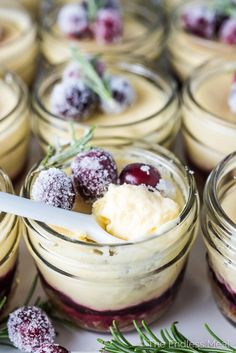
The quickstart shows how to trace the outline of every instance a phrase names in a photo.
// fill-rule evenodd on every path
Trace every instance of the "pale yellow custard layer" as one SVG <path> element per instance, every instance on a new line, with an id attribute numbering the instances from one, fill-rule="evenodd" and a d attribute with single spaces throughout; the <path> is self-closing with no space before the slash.
<path id="1" fill-rule="evenodd" d="M 38 45 L 36 37 L 36 28 L 31 19 L 30 15 L 21 7 L 16 6 L 16 3 L 12 1 L 2 1 L 0 4 L 0 25 L 1 25 L 3 34 L 0 39 L 0 65 L 1 65 L 15 72 L 27 83 L 31 83 L 36 65 L 36 58 L 38 51 Z"/>
<path id="2" fill-rule="evenodd" d="M 219 240 L 215 235 L 213 240 L 219 250 L 217 251 L 209 247 L 209 252 L 211 265 L 219 280 L 224 283 L 228 286 L 229 290 L 236 292 L 236 269 L 235 265 L 236 261 L 236 244 L 235 233 L 232 233 L 231 237 L 227 239 L 227 243 L 223 244 L 223 238 Z M 236 186 L 234 182 L 234 185 L 228 189 L 220 203 L 224 211 L 229 218 L 236 224 L 236 211 L 235 207 L 236 199 Z M 218 252 L 219 251 L 222 252 L 222 255 Z M 223 235 L 219 235 L 220 238 Z"/>
<path id="3" fill-rule="evenodd" d="M 0 141 L 1 145 L 0 158 L 0 167 L 4 169 L 8 174 L 12 178 L 16 177 L 24 165 L 27 157 L 27 150 L 29 138 L 29 132 L 30 128 L 29 123 L 29 110 L 26 90 L 18 93 L 16 87 L 7 84 L 6 81 L 0 79 L 0 94 L 1 98 L 0 105 Z M 26 95 L 25 97 L 21 97 L 21 95 Z"/>
<path id="4" fill-rule="evenodd" d="M 228 100 L 233 78 L 233 73 L 222 72 L 214 75 L 210 75 L 202 80 L 199 84 L 192 83 L 191 89 L 194 97 L 194 103 L 189 97 L 185 91 L 184 95 L 183 118 L 185 131 L 184 134 L 188 153 L 191 160 L 199 167 L 204 170 L 209 171 L 216 166 L 217 163 L 227 155 L 236 150 L 236 141 L 235 137 L 236 131 L 236 114 L 231 112 L 228 104 Z"/>

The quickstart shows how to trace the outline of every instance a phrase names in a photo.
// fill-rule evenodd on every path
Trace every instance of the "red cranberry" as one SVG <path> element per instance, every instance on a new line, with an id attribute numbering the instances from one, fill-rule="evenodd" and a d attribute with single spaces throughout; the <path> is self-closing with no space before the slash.
<path id="1" fill-rule="evenodd" d="M 96 21 L 94 25 L 94 35 L 97 41 L 98 42 L 102 44 L 109 44 L 118 42 L 121 39 L 123 31 L 123 23 L 122 18 L 119 12 L 115 10 L 111 9 L 102 9 L 98 11 Z"/>
<path id="2" fill-rule="evenodd" d="M 63 347 L 56 344 L 52 344 L 48 345 L 44 345 L 35 351 L 35 353 L 69 353 L 69 351 Z"/>
<path id="3" fill-rule="evenodd" d="M 161 178 L 161 176 L 158 170 L 154 167 L 153 166 L 141 163 L 134 163 L 126 166 L 122 171 L 119 177 L 119 180 L 120 184 L 142 185 L 146 185 L 147 187 L 156 188 L 156 187 L 159 182 Z"/>
<path id="4" fill-rule="evenodd" d="M 36 201 L 45 203 L 49 205 L 69 210 L 73 207 L 75 196 L 73 185 L 71 178 L 64 173 L 64 172 L 59 169 L 55 168 L 51 168 L 47 170 L 41 171 L 34 184 L 32 190 L 32 198 Z"/>
<path id="5" fill-rule="evenodd" d="M 84 79 L 84 71 L 82 65 L 77 61 L 72 61 L 66 66 L 64 71 L 63 72 L 63 80 L 75 80 L 73 79 L 78 80 Z M 104 75 L 106 68 L 106 66 L 103 61 L 96 57 L 94 57 L 87 55 L 87 59 L 92 65 L 98 75 L 102 78 Z"/>
<path id="6" fill-rule="evenodd" d="M 65 35 L 74 38 L 72 37 L 77 37 L 82 38 L 91 35 L 87 14 L 87 12 L 83 6 L 79 4 L 68 4 L 64 6 L 63 6 L 60 11 L 58 15 L 58 24 L 59 28 Z"/>
<path id="7" fill-rule="evenodd" d="M 216 18 L 215 13 L 208 9 L 207 7 L 203 6 L 193 6 L 186 8 L 186 9 L 182 15 L 182 21 L 184 29 L 189 32 L 197 36 L 205 38 L 212 38 L 214 36 L 216 28 Z"/>
<path id="8" fill-rule="evenodd" d="M 223 23 L 223 24 L 220 31 L 220 40 L 225 43 L 231 45 L 235 45 L 236 43 L 236 18 L 231 18 L 229 19 Z"/>
<path id="9" fill-rule="evenodd" d="M 76 121 L 80 121 L 85 119 L 92 115 L 97 105 L 98 100 L 96 95 L 91 89 L 86 86 L 82 80 L 76 79 L 72 79 L 70 80 L 65 80 L 58 84 L 54 86 L 51 96 L 51 108 L 53 113 L 62 117 L 66 119 L 72 119 Z"/>
<path id="10" fill-rule="evenodd" d="M 133 102 L 135 99 L 135 93 L 133 88 L 129 82 L 125 77 L 119 76 L 111 76 L 107 81 L 107 85 L 110 92 L 115 102 L 114 106 L 110 101 L 101 101 L 101 109 L 105 112 L 111 114 L 117 114 L 121 113 L 127 109 Z"/>
<path id="11" fill-rule="evenodd" d="M 103 196 L 106 191 L 111 183 L 117 183 L 117 167 L 115 162 L 112 156 L 109 152 L 97 148 L 93 148 L 93 149 L 80 153 L 73 161 L 71 165 L 74 184 L 75 188 L 84 200 L 91 202 Z"/>
<path id="12" fill-rule="evenodd" d="M 54 340 L 55 335 L 55 331 L 50 321 L 45 313 L 40 309 L 36 307 L 23 307 L 18 309 L 9 315 L 8 323 L 7 324 L 8 328 L 8 332 L 9 338 L 15 347 L 25 352 L 35 352 L 36 348 L 40 347 L 43 344 L 52 344 Z"/>

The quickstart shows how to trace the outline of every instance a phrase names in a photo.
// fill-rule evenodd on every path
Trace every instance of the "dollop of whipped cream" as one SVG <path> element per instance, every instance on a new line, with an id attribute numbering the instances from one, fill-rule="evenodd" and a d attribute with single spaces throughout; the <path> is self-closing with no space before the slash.
<path id="1" fill-rule="evenodd" d="M 234 81 L 231 87 L 230 93 L 228 99 L 228 104 L 231 111 L 231 112 L 236 114 L 236 74 L 234 80 Z"/>
<path id="2" fill-rule="evenodd" d="M 167 197 L 165 197 L 158 191 L 149 191 L 147 187 L 142 185 L 138 186 L 126 184 L 118 185 L 110 184 L 107 193 L 93 204 L 93 214 L 101 226 L 108 232 L 114 236 L 129 241 L 137 241 L 149 236 L 154 235 L 160 232 L 168 229 L 168 225 L 176 225 L 179 221 L 178 216 L 180 212 L 180 207 L 175 201 Z"/>

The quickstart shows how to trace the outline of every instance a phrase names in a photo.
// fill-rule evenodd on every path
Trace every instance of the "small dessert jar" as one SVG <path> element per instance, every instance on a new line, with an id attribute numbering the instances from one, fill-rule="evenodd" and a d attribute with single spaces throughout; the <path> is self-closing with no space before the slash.
<path id="1" fill-rule="evenodd" d="M 171 18 L 171 27 L 168 47 L 169 49 L 171 63 L 179 78 L 184 81 L 196 68 L 208 60 L 224 55 L 231 54 L 236 60 L 236 54 L 235 45 L 226 44 L 215 39 L 206 39 L 190 33 L 184 30 L 181 19 L 184 12 L 188 7 L 193 7 L 197 5 L 202 6 L 208 5 L 211 7 L 215 4 L 215 0 L 198 0 L 190 1 L 188 0 L 179 5 L 175 10 Z"/>
<path id="2" fill-rule="evenodd" d="M 229 56 L 224 58 L 213 60 L 201 66 L 189 79 L 186 83 L 183 92 L 183 103 L 182 107 L 183 121 L 183 133 L 188 157 L 193 164 L 202 171 L 208 173 L 226 156 L 236 149 L 236 124 L 235 120 L 236 114 L 231 112 L 228 101 L 236 69 L 236 63 Z"/>
<path id="3" fill-rule="evenodd" d="M 0 302 L 5 296 L 7 299 L 7 304 L 9 304 L 9 300 L 17 282 L 17 269 L 18 251 L 20 236 L 21 236 L 22 226 L 19 219 L 16 216 L 4 213 L 0 213 L 0 245 L 1 249 L 0 254 Z M 0 169 L 0 191 L 10 193 L 14 193 L 12 185 L 10 180 L 8 176 Z"/>
<path id="4" fill-rule="evenodd" d="M 5 66 L 6 68 L 15 72 L 28 84 L 32 83 L 36 67 L 38 50 L 37 29 L 30 16 L 27 11 L 16 2 L 12 0 L 2 0 L 0 4 L 0 65 Z"/>
<path id="5" fill-rule="evenodd" d="M 236 321 L 236 245 L 235 236 L 236 238 L 236 211 L 235 207 L 236 195 L 236 151 L 223 160 L 212 172 L 206 184 L 204 195 L 204 206 L 202 214 L 202 231 L 207 250 L 207 259 L 209 275 L 210 280 L 214 297 L 220 309 L 224 315 L 228 319 L 235 325 Z"/>
<path id="6" fill-rule="evenodd" d="M 35 261 L 44 289 L 55 307 L 76 324 L 82 328 L 94 331 L 107 332 L 114 319 L 122 330 L 132 330 L 132 320 L 143 321 L 150 323 L 160 318 L 173 302 L 182 281 L 187 263 L 188 255 L 196 235 L 199 206 L 198 196 L 193 175 L 179 162 L 173 154 L 161 147 L 154 147 L 142 142 L 131 145 L 129 140 L 123 139 L 123 146 L 114 138 L 111 143 L 109 139 L 103 139 L 103 148 L 110 151 L 119 165 L 119 161 L 141 161 L 155 167 L 162 167 L 169 172 L 176 184 L 183 205 L 178 224 L 176 223 L 159 236 L 153 236 L 138 242 L 118 244 L 114 245 L 83 242 L 75 234 L 60 232 L 46 224 L 39 223 L 28 219 L 24 219 L 26 227 L 25 240 L 29 250 Z M 25 181 L 22 191 L 22 196 L 30 198 L 36 174 L 30 172 Z M 98 145 L 100 140 L 94 140 L 93 144 Z"/>
<path id="7" fill-rule="evenodd" d="M 180 127 L 180 103 L 176 83 L 171 79 L 163 77 L 148 65 L 134 59 L 130 59 L 123 62 L 119 58 L 105 59 L 108 70 L 122 76 L 127 77 L 133 86 L 136 93 L 136 99 L 132 105 L 123 113 L 116 115 L 96 113 L 83 122 L 74 122 L 77 137 L 81 137 L 86 129 L 90 126 L 96 125 L 95 137 L 126 137 L 132 139 L 146 139 L 150 142 L 157 143 L 166 147 L 170 148 L 175 139 Z M 63 145 L 69 143 L 71 139 L 71 126 L 69 122 L 61 117 L 53 114 L 50 107 L 50 98 L 53 89 L 62 77 L 64 65 L 46 73 L 39 82 L 34 92 L 32 105 L 34 112 L 34 131 L 43 150 L 46 151 L 48 144 L 54 145 L 59 142 Z"/>
<path id="8" fill-rule="evenodd" d="M 160 56 L 164 48 L 167 37 L 167 31 L 161 8 L 156 1 L 148 0 L 144 4 L 142 0 L 131 1 L 123 1 L 122 5 L 124 17 L 124 31 L 123 38 L 120 42 L 106 45 L 98 44 L 95 40 L 75 39 L 67 38 L 59 29 L 57 22 L 58 13 L 64 3 L 54 4 L 43 20 L 41 31 L 42 41 L 42 51 L 46 61 L 52 65 L 62 64 L 70 59 L 70 45 L 72 44 L 84 52 L 91 54 L 101 54 L 126 56 L 133 55 L 143 56 L 147 59 L 154 60 Z"/>
<path id="9" fill-rule="evenodd" d="M 28 90 L 22 80 L 13 73 L 0 69 L 0 93 L 1 97 L 0 112 L 0 141 L 1 145 L 0 158 L 0 165 L 8 174 L 11 178 L 15 178 L 20 173 L 26 162 L 30 131 L 29 112 Z"/>

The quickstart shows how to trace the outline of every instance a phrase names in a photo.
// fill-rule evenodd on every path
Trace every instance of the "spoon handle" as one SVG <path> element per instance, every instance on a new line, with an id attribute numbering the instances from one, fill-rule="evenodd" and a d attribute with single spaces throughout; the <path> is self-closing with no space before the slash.
<path id="1" fill-rule="evenodd" d="M 66 210 L 62 209 L 39 202 L 14 195 L 3 192 L 0 192 L 0 211 L 31 219 L 51 225 L 64 228 L 69 230 L 73 232 L 81 233 L 82 231 L 85 233 L 93 240 L 100 243 L 117 243 L 121 241 L 103 230 L 90 214 L 88 215 L 76 212 Z"/>

